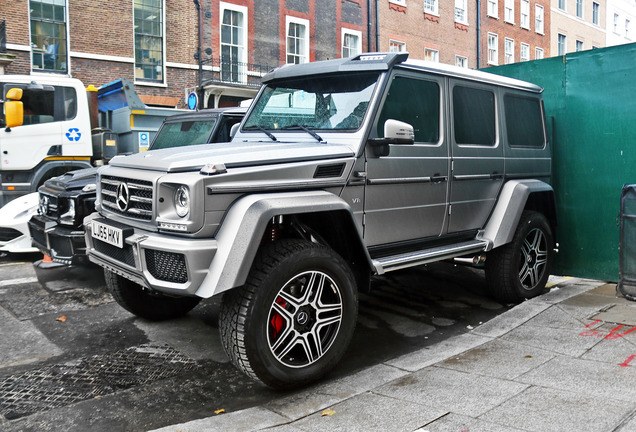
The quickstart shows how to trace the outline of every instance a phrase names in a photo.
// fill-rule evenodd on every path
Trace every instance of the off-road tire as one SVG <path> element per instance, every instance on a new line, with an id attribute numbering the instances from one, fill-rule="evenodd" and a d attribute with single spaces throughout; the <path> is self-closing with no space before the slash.
<path id="1" fill-rule="evenodd" d="M 125 309 L 137 316 L 154 321 L 166 320 L 180 317 L 185 315 L 196 306 L 200 302 L 201 298 L 197 297 L 174 297 L 163 295 L 159 293 L 152 293 L 148 290 L 143 288 L 139 285 L 108 270 L 104 270 L 105 282 L 115 301 Z"/>
<path id="2" fill-rule="evenodd" d="M 486 278 L 491 294 L 497 299 L 505 303 L 515 303 L 538 296 L 544 291 L 551 269 L 554 251 L 554 240 L 551 228 L 547 220 L 543 214 L 533 211 L 524 211 L 521 217 L 512 241 L 505 245 L 497 248 L 488 253 L 485 266 Z"/>
<path id="3" fill-rule="evenodd" d="M 219 325 L 223 347 L 234 365 L 250 377 L 274 388 L 287 389 L 304 385 L 320 378 L 332 369 L 341 358 L 350 342 L 357 318 L 357 291 L 353 275 L 348 265 L 338 254 L 328 247 L 300 240 L 285 239 L 274 243 L 263 245 L 258 252 L 245 285 L 229 291 L 224 294 L 219 317 Z M 326 309 L 318 308 L 308 314 L 315 317 L 313 330 L 297 327 L 303 307 L 299 298 L 289 296 L 287 302 L 281 306 L 295 312 L 286 315 L 283 329 L 273 330 L 273 322 L 284 293 L 295 288 L 301 293 L 321 293 L 328 296 L 326 300 L 339 299 L 331 303 L 325 302 L 330 307 L 341 302 L 338 326 L 333 323 L 317 325 Z M 299 346 L 297 341 L 300 334 L 321 335 L 321 330 L 326 335 L 314 346 L 326 347 L 321 355 L 309 363 L 311 355 L 307 355 L 307 365 L 303 363 L 303 352 L 297 358 L 276 353 L 273 332 L 280 332 L 281 346 L 294 348 L 291 352 L 301 348 L 307 354 L 306 346 Z M 294 322 L 293 329 L 287 330 L 290 322 Z M 318 289 L 319 285 L 331 289 Z M 310 274 L 316 279 L 308 279 Z M 294 360 L 299 363 L 290 365 Z M 322 281 L 314 285 L 322 277 Z"/>

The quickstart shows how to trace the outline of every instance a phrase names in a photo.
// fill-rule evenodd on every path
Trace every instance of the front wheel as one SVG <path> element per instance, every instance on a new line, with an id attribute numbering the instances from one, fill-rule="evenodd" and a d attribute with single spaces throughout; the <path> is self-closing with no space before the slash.
<path id="1" fill-rule="evenodd" d="M 157 293 L 153 293 L 139 285 L 108 270 L 104 270 L 106 284 L 113 297 L 119 305 L 135 315 L 146 319 L 158 321 L 176 318 L 183 316 L 196 306 L 202 299 L 198 297 L 172 297 Z"/>
<path id="2" fill-rule="evenodd" d="M 299 240 L 283 240 L 261 247 L 245 286 L 227 292 L 223 299 L 219 321 L 223 346 L 235 366 L 251 377 L 275 388 L 292 388 L 317 380 L 333 368 L 345 352 L 353 333 L 357 317 L 357 293 L 353 277 L 348 265 L 340 256 L 327 247 Z"/>
<path id="3" fill-rule="evenodd" d="M 553 259 L 554 249 L 554 239 L 549 223 L 543 214 L 532 211 L 525 211 L 522 215 L 512 241 L 508 244 L 492 250 L 488 255 L 486 261 L 486 279 L 493 294 L 498 300 L 509 303 L 514 303 L 540 295 L 543 291 L 549 277 Z"/>

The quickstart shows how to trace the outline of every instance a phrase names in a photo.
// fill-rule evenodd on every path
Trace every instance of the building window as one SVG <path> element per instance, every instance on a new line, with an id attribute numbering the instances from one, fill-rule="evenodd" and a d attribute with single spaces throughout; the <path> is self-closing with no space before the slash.
<path id="1" fill-rule="evenodd" d="M 488 64 L 494 65 L 498 65 L 498 34 L 488 33 Z"/>
<path id="2" fill-rule="evenodd" d="M 459 23 L 466 24 L 468 24 L 467 11 L 467 0 L 455 0 L 455 21 Z"/>
<path id="3" fill-rule="evenodd" d="M 342 57 L 345 58 L 355 56 L 361 53 L 361 33 L 362 32 L 348 29 L 342 29 Z"/>
<path id="4" fill-rule="evenodd" d="M 438 62 L 439 62 L 439 51 L 433 49 L 425 48 L 424 59 L 429 61 Z"/>
<path id="5" fill-rule="evenodd" d="M 593 12 L 592 20 L 594 25 L 599 25 L 599 4 L 595 2 L 593 2 L 592 10 Z"/>
<path id="6" fill-rule="evenodd" d="M 505 62 L 503 63 L 507 64 L 514 63 L 514 41 L 513 39 L 505 38 Z"/>
<path id="7" fill-rule="evenodd" d="M 514 23 L 514 0 L 505 0 L 504 9 L 505 7 L 504 19 L 505 21 L 510 23 Z"/>
<path id="8" fill-rule="evenodd" d="M 520 61 L 528 61 L 530 60 L 530 56 L 529 51 L 530 53 L 530 47 L 529 45 L 525 43 L 521 43 L 520 46 Z"/>
<path id="9" fill-rule="evenodd" d="M 463 56 L 456 55 L 455 58 L 455 64 L 457 67 L 468 68 L 468 58 Z"/>
<path id="10" fill-rule="evenodd" d="M 613 29 L 614 33 L 618 33 L 618 26 L 619 16 L 618 14 L 614 14 L 613 21 Z"/>
<path id="11" fill-rule="evenodd" d="M 390 3 L 398 4 L 398 5 L 406 7 L 406 0 L 389 0 Z"/>
<path id="12" fill-rule="evenodd" d="M 558 0 L 558 8 L 565 11 L 566 9 L 566 0 Z"/>
<path id="13" fill-rule="evenodd" d="M 135 80 L 142 81 L 159 82 L 163 82 L 164 76 L 164 14 L 163 0 L 134 0 L 134 22 L 135 44 Z"/>
<path id="14" fill-rule="evenodd" d="M 438 15 L 439 13 L 438 4 L 438 0 L 424 0 L 424 9 L 425 13 L 433 14 L 434 15 Z"/>
<path id="15" fill-rule="evenodd" d="M 558 34 L 558 55 L 561 56 L 566 54 L 567 46 L 566 44 L 567 42 L 566 36 L 562 34 Z"/>
<path id="16" fill-rule="evenodd" d="M 535 5 L 535 29 L 536 33 L 543 34 L 544 34 L 544 11 L 543 7 L 539 5 Z"/>
<path id="17" fill-rule="evenodd" d="M 585 50 L 584 49 L 584 45 L 583 41 L 577 40 L 576 41 L 576 50 L 577 52 Z"/>
<path id="18" fill-rule="evenodd" d="M 625 21 L 625 36 L 626 38 L 630 38 L 630 21 L 631 20 L 627 19 Z"/>
<path id="19" fill-rule="evenodd" d="M 67 53 L 66 0 L 40 0 L 42 1 L 31 0 L 29 5 L 31 26 L 32 70 L 37 71 L 47 71 L 64 73 L 68 73 L 67 60 Z"/>
<path id="20" fill-rule="evenodd" d="M 530 19 L 530 1 L 528 0 L 521 0 L 520 17 L 520 25 L 522 28 L 529 29 L 530 25 L 529 23 Z"/>
<path id="21" fill-rule="evenodd" d="M 406 50 L 406 43 L 393 40 L 389 40 L 389 51 L 392 52 L 405 52 Z"/>
<path id="22" fill-rule="evenodd" d="M 535 59 L 539 60 L 544 58 L 544 52 L 542 48 L 536 47 L 535 50 Z"/>
<path id="23" fill-rule="evenodd" d="M 580 18 L 583 18 L 583 0 L 576 0 L 576 16 Z"/>
<path id="24" fill-rule="evenodd" d="M 487 15 L 493 17 L 497 18 L 498 16 L 498 0 L 488 0 L 487 7 Z"/>
<path id="25" fill-rule="evenodd" d="M 247 58 L 246 42 L 247 38 L 246 18 L 247 14 L 247 8 L 225 3 L 220 3 L 221 13 L 221 73 L 222 81 L 231 82 L 247 82 L 246 68 Z"/>
<path id="26" fill-rule="evenodd" d="M 309 20 L 286 16 L 286 25 L 287 29 L 286 33 L 287 37 L 286 50 L 287 53 L 286 58 L 287 63 L 295 64 L 306 63 L 309 61 L 308 55 L 309 51 L 309 40 L 308 36 Z"/>

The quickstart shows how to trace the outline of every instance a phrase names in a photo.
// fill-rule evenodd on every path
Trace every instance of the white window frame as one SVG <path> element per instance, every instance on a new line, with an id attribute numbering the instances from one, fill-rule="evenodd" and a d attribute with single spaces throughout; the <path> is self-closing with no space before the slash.
<path id="1" fill-rule="evenodd" d="M 505 1 L 504 6 L 504 21 L 510 23 L 514 24 L 514 0 L 503 0 Z"/>
<path id="2" fill-rule="evenodd" d="M 544 51 L 542 48 L 536 47 L 535 48 L 535 59 L 543 59 L 544 57 Z"/>
<path id="3" fill-rule="evenodd" d="M 65 34 L 66 66 L 66 70 L 62 75 L 66 75 L 71 76 L 70 33 L 70 23 L 69 0 L 65 0 L 65 11 L 64 15 Z M 33 48 L 32 46 L 30 52 L 29 67 L 30 73 L 34 75 L 54 73 L 55 74 L 60 74 L 60 71 L 52 72 L 34 67 L 34 57 Z M 32 43 L 31 12 L 29 12 L 28 18 L 29 26 L 28 30 L 29 44 L 31 47 Z M 133 34 L 133 51 L 134 49 L 134 32 Z M 165 52 L 165 36 L 164 38 L 164 54 Z M 165 20 L 164 22 L 164 35 L 165 33 Z M 58 53 L 60 52 L 59 45 L 58 47 Z M 134 25 L 134 16 L 133 18 L 133 27 Z M 27 0 L 27 6 L 29 3 Z"/>
<path id="4" fill-rule="evenodd" d="M 487 36 L 487 63 L 491 65 L 498 65 L 498 35 L 494 33 L 489 32 Z M 491 41 L 494 41 L 494 44 L 491 44 Z"/>
<path id="5" fill-rule="evenodd" d="M 530 45 L 526 43 L 520 43 L 520 61 L 529 61 L 530 59 Z"/>
<path id="6" fill-rule="evenodd" d="M 557 33 L 557 55 L 560 56 L 567 54 L 567 35 L 561 34 L 562 33 Z M 560 36 L 563 38 L 563 42 L 562 47 L 563 47 L 563 51 L 561 51 Z"/>
<path id="7" fill-rule="evenodd" d="M 439 50 L 434 49 L 430 48 L 425 48 L 424 53 L 424 59 L 430 61 L 436 62 L 439 63 Z"/>
<path id="8" fill-rule="evenodd" d="M 575 16 L 581 19 L 584 19 L 584 8 L 585 10 L 584 0 L 575 0 Z M 580 8 L 579 10 L 579 6 L 580 4 Z M 580 14 L 579 16 L 579 12 L 580 10 Z"/>
<path id="9" fill-rule="evenodd" d="M 300 63 L 308 63 L 310 58 L 310 53 L 309 49 L 310 45 L 310 22 L 309 20 L 286 15 L 285 39 L 286 51 L 285 58 L 285 62 L 287 62 L 287 57 L 290 55 L 301 57 L 304 60 Z M 295 24 L 305 26 L 305 39 L 303 44 L 305 50 L 305 54 L 301 56 L 301 55 L 294 53 L 289 53 L 289 46 L 288 42 L 289 28 L 291 23 Z"/>
<path id="10" fill-rule="evenodd" d="M 583 51 L 584 49 L 584 42 L 580 40 L 576 40 L 575 44 L 575 48 L 576 52 Z"/>
<path id="11" fill-rule="evenodd" d="M 468 4 L 467 0 L 455 0 L 455 10 L 454 8 L 455 14 L 454 13 L 455 18 L 455 22 L 466 25 L 468 25 Z M 463 21 L 460 16 L 458 19 L 458 11 L 463 11 Z"/>
<path id="12" fill-rule="evenodd" d="M 530 27 L 530 0 L 521 0 L 520 11 L 520 27 L 525 29 L 529 29 Z"/>
<path id="13" fill-rule="evenodd" d="M 406 43 L 398 40 L 390 39 L 389 42 L 389 51 L 392 52 L 406 52 Z M 397 51 L 392 50 L 392 46 L 396 46 L 401 48 Z"/>
<path id="14" fill-rule="evenodd" d="M 543 35 L 545 30 L 544 29 L 544 21 L 545 19 L 544 10 L 543 6 L 536 4 L 535 7 L 535 32 Z"/>
<path id="15" fill-rule="evenodd" d="M 224 2 L 219 2 L 219 59 L 222 59 L 222 48 L 223 44 L 222 41 L 223 21 L 224 11 L 227 10 L 240 13 L 243 15 L 243 20 L 242 37 L 243 45 L 241 46 L 239 62 L 246 66 L 248 59 L 248 29 L 247 27 L 249 22 L 248 13 L 248 8 L 246 7 Z M 239 72 L 239 82 L 247 82 L 247 71 L 245 70 Z M 244 67 L 239 66 L 239 69 L 243 69 Z"/>
<path id="16" fill-rule="evenodd" d="M 468 57 L 465 56 L 455 55 L 455 64 L 457 67 L 468 68 Z"/>
<path id="17" fill-rule="evenodd" d="M 341 55 L 344 59 L 345 55 L 344 51 L 345 49 L 345 43 L 346 35 L 355 36 L 357 39 L 357 51 L 349 56 L 354 56 L 362 53 L 362 32 L 360 31 L 346 28 L 342 28 L 341 35 Z"/>
<path id="18" fill-rule="evenodd" d="M 593 2 L 592 7 L 592 22 L 593 24 L 598 26 L 600 21 L 600 4 L 597 2 Z"/>
<path id="19" fill-rule="evenodd" d="M 614 33 L 618 34 L 618 27 L 619 15 L 615 13 L 614 12 L 613 29 Z"/>
<path id="20" fill-rule="evenodd" d="M 406 7 L 406 0 L 389 0 L 390 3 L 393 3 L 402 6 Z"/>
<path id="21" fill-rule="evenodd" d="M 631 39 L 630 32 L 630 26 L 631 22 L 629 19 L 625 19 L 625 38 Z"/>
<path id="22" fill-rule="evenodd" d="M 498 0 L 487 0 L 487 15 L 491 17 L 498 18 Z"/>
<path id="23" fill-rule="evenodd" d="M 167 58 L 166 43 L 167 45 L 166 22 L 166 0 L 161 0 L 162 4 L 162 52 L 163 58 L 161 75 L 162 73 L 162 81 L 150 81 L 138 80 L 135 76 L 134 81 L 135 85 L 154 87 L 167 87 Z M 136 58 L 135 47 L 135 36 L 133 30 L 133 52 Z M 133 12 L 132 16 L 133 22 L 133 28 L 134 30 L 134 3 L 133 1 Z M 67 17 L 70 17 L 67 10 Z M 70 52 L 69 57 L 70 59 Z"/>
<path id="24" fill-rule="evenodd" d="M 509 38 L 505 38 L 504 41 L 504 64 L 510 64 L 515 62 L 514 57 L 514 47 L 515 43 L 513 39 Z"/>
<path id="25" fill-rule="evenodd" d="M 558 0 L 557 3 L 557 8 L 563 11 L 567 11 L 567 0 L 563 0 L 562 3 L 563 3 L 563 7 L 561 7 L 561 0 Z"/>
<path id="26" fill-rule="evenodd" d="M 439 16 L 439 0 L 424 0 L 424 12 L 432 15 Z M 432 8 L 428 6 L 430 5 L 428 4 L 432 5 Z"/>

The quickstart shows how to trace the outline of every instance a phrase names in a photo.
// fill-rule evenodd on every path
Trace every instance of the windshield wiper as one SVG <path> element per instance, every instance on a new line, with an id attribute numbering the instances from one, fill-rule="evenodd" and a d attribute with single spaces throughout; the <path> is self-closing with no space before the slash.
<path id="1" fill-rule="evenodd" d="M 255 129 L 260 131 L 267 135 L 272 141 L 278 141 L 276 137 L 274 135 L 264 128 L 258 125 L 255 125 L 251 126 L 245 127 L 242 129 L 247 130 L 253 130 Z"/>
<path id="2" fill-rule="evenodd" d="M 281 130 L 302 130 L 306 132 L 316 139 L 319 142 L 324 142 L 323 138 L 313 131 L 307 128 L 306 126 L 302 125 L 289 125 L 281 128 Z"/>

